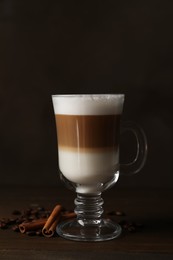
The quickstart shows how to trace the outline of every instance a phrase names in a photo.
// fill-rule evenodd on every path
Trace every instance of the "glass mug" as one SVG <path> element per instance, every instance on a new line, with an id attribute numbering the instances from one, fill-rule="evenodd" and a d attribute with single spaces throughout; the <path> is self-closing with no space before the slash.
<path id="1" fill-rule="evenodd" d="M 121 124 L 121 117 L 124 101 L 124 94 L 95 94 L 93 95 L 53 95 L 52 98 L 56 122 L 60 176 L 63 181 L 69 189 L 71 189 L 77 193 L 77 197 L 75 201 L 77 218 L 59 224 L 56 231 L 60 236 L 70 240 L 83 241 L 103 241 L 112 239 L 118 237 L 121 233 L 121 226 L 110 220 L 102 218 L 103 210 L 103 200 L 101 197 L 101 193 L 114 185 L 117 181 L 120 174 L 133 174 L 139 172 L 145 163 L 147 152 L 147 143 L 145 135 L 142 129 L 138 126 L 131 122 Z M 137 145 L 137 151 L 135 159 L 131 163 L 119 165 L 119 153 L 120 131 L 121 127 L 123 131 L 132 131 L 136 137 Z"/>

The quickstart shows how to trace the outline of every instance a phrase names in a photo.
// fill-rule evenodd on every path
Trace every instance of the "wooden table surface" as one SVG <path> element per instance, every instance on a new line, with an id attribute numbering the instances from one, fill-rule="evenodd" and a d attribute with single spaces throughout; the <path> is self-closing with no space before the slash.
<path id="1" fill-rule="evenodd" d="M 24 234 L 16 233 L 10 229 L 4 230 L 0 230 L 0 259 L 14 259 L 18 260 L 22 259 L 40 259 L 44 260 L 49 259 L 88 259 L 86 260 L 95 259 L 134 259 L 173 259 L 173 191 L 159 189 L 149 190 L 145 189 L 141 190 L 133 189 L 116 189 L 116 186 L 110 190 L 105 192 L 102 196 L 104 200 L 104 207 L 105 211 L 118 210 L 123 210 L 127 216 L 115 217 L 117 222 L 123 219 L 142 223 L 144 226 L 135 232 L 124 232 L 119 238 L 105 242 L 77 242 L 66 240 L 57 236 L 52 238 L 48 238 L 35 236 L 28 236 Z M 9 217 L 14 209 L 25 209 L 31 205 L 36 204 L 52 209 L 56 204 L 60 203 L 71 210 L 74 206 L 73 202 L 76 195 L 64 187 L 1 187 L 0 192 L 0 218 L 5 217 Z"/>

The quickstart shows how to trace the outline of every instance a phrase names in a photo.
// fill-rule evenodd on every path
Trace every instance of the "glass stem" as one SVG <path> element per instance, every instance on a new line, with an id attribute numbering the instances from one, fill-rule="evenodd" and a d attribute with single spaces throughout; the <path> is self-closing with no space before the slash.
<path id="1" fill-rule="evenodd" d="M 96 226 L 101 225 L 102 221 L 102 219 L 101 217 L 103 213 L 103 208 L 102 206 L 104 202 L 102 198 L 101 199 L 101 194 L 97 195 L 89 195 L 81 194 L 77 193 L 77 197 L 74 202 L 76 206 L 75 211 L 75 212 L 77 215 L 77 220 L 80 225 L 85 226 Z"/>

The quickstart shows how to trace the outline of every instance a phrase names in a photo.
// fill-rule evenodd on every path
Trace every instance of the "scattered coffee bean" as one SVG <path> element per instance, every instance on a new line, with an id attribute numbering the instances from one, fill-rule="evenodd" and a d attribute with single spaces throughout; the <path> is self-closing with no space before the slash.
<path id="1" fill-rule="evenodd" d="M 108 215 L 113 216 L 125 216 L 126 214 L 122 211 L 110 211 L 106 214 Z"/>
<path id="2" fill-rule="evenodd" d="M 15 209 L 12 213 L 12 215 L 16 215 L 16 217 L 14 218 L 4 218 L 0 219 L 0 229 L 6 229 L 10 228 L 14 231 L 17 232 L 21 231 L 19 229 L 19 224 L 33 221 L 39 219 L 43 218 L 47 218 L 51 215 L 51 211 L 47 210 L 43 207 L 41 207 L 37 204 L 33 204 L 32 206 L 22 211 Z M 130 232 L 134 232 L 140 229 L 144 225 L 141 223 L 136 223 L 128 221 L 125 219 L 121 219 L 123 220 L 119 221 L 119 225 L 126 231 Z M 126 215 L 123 211 L 119 210 L 115 210 L 107 212 L 107 214 L 111 219 L 111 215 L 113 219 L 116 217 L 126 216 Z M 37 230 L 35 231 L 30 231 L 25 233 L 29 236 L 43 236 L 42 234 L 42 230 Z M 73 212 L 73 211 L 63 208 L 63 213 L 68 213 Z"/>
<path id="3" fill-rule="evenodd" d="M 39 236 L 43 236 L 42 231 L 43 230 L 38 230 L 37 232 L 36 230 L 36 235 Z"/>
<path id="4" fill-rule="evenodd" d="M 22 212 L 22 216 L 27 217 L 31 214 L 31 210 L 33 209 L 29 208 L 27 209 Z"/>
<path id="5" fill-rule="evenodd" d="M 15 232 L 19 232 L 20 230 L 19 231 L 19 226 L 18 225 L 14 225 L 12 228 L 13 231 Z"/>
<path id="6" fill-rule="evenodd" d="M 63 205 L 62 208 L 62 212 L 67 211 L 67 210 Z"/>
<path id="7" fill-rule="evenodd" d="M 19 218 L 16 220 L 16 224 L 19 224 L 23 223 L 28 222 L 28 218 L 24 217 L 20 217 L 22 218 Z"/>
<path id="8" fill-rule="evenodd" d="M 30 204 L 30 208 L 35 208 L 39 207 L 39 204 L 35 203 L 31 203 L 33 204 Z"/>
<path id="9" fill-rule="evenodd" d="M 9 225 L 12 225 L 16 223 L 16 218 L 10 218 L 10 220 L 9 218 L 7 222 L 5 222 Z"/>
<path id="10" fill-rule="evenodd" d="M 135 232 L 136 230 L 137 229 L 133 226 L 130 226 L 126 229 L 130 232 Z"/>
<path id="11" fill-rule="evenodd" d="M 126 225 L 127 225 L 127 221 L 125 220 L 121 220 L 120 222 L 119 220 L 119 225 L 123 227 Z"/>
<path id="12" fill-rule="evenodd" d="M 0 222 L 7 223 L 8 219 L 6 218 L 2 218 L 1 217 Z"/>
<path id="13" fill-rule="evenodd" d="M 10 228 L 14 231 L 16 232 L 20 231 L 19 229 L 19 225 L 22 223 L 30 222 L 36 220 L 49 217 L 49 216 L 51 212 L 50 210 L 46 210 L 44 207 L 40 206 L 37 204 L 33 204 L 33 205 L 29 207 L 26 209 L 19 211 L 21 210 L 16 209 L 12 211 L 12 215 L 16 215 L 16 218 L 4 218 L 0 219 L 0 229 L 5 229 Z M 30 233 L 26 233 L 31 236 L 35 235 L 37 234 L 35 233 L 28 232 Z M 38 234 L 37 235 L 42 235 L 42 231 L 37 230 Z"/>
<path id="14" fill-rule="evenodd" d="M 140 223 L 135 223 L 135 225 L 137 228 L 141 228 L 144 227 L 144 224 Z"/>
<path id="15" fill-rule="evenodd" d="M 38 215 L 39 213 L 38 209 L 32 209 L 30 213 L 32 215 Z"/>
<path id="16" fill-rule="evenodd" d="M 8 227 L 7 223 L 4 222 L 0 222 L 0 228 L 3 229 L 7 229 Z"/>
<path id="17" fill-rule="evenodd" d="M 122 211 L 117 211 L 115 212 L 116 216 L 125 216 L 125 213 Z"/>
<path id="18" fill-rule="evenodd" d="M 45 208 L 43 207 L 37 207 L 38 212 L 44 212 L 45 210 Z"/>
<path id="19" fill-rule="evenodd" d="M 107 215 L 114 216 L 116 215 L 115 211 L 111 211 L 107 212 Z"/>
<path id="20" fill-rule="evenodd" d="M 34 231 L 28 231 L 27 230 L 26 235 L 31 236 L 35 236 L 36 234 L 36 232 Z"/>
<path id="21" fill-rule="evenodd" d="M 39 218 L 34 215 L 29 215 L 31 216 L 28 216 L 27 220 L 30 221 L 32 221 L 37 219 Z"/>
<path id="22" fill-rule="evenodd" d="M 11 213 L 14 215 L 21 215 L 21 211 L 17 210 L 15 210 Z"/>
<path id="23" fill-rule="evenodd" d="M 125 220 L 120 221 L 119 223 L 123 229 L 128 231 L 131 232 L 136 232 L 139 228 L 143 227 L 143 224 L 141 223 L 129 222 Z"/>

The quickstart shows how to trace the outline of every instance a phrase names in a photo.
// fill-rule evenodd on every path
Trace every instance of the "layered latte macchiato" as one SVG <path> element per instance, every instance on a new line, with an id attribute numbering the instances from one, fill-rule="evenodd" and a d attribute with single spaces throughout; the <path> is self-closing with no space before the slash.
<path id="1" fill-rule="evenodd" d="M 98 183 L 105 182 L 111 178 L 119 169 L 119 138 L 120 120 L 124 99 L 124 95 L 82 95 L 76 96 L 70 95 L 63 98 L 62 95 L 59 99 L 58 96 L 53 97 L 53 102 L 56 119 L 57 134 L 58 140 L 59 168 L 61 172 L 69 181 L 86 186 L 95 185 Z"/>
<path id="2" fill-rule="evenodd" d="M 120 235 L 122 230 L 120 225 L 109 219 L 102 217 L 103 211 L 103 200 L 101 197 L 102 192 L 113 186 L 117 181 L 121 174 L 130 175 L 135 174 L 141 170 L 146 160 L 147 148 L 147 143 L 145 135 L 142 129 L 137 125 L 132 122 L 123 123 L 123 131 L 129 131 L 135 136 L 136 142 L 136 155 L 132 162 L 119 166 L 120 123 L 124 100 L 124 95 L 107 94 L 78 95 L 56 95 L 52 96 L 56 123 L 58 146 L 60 177 L 67 187 L 77 193 L 76 199 L 74 200 L 75 206 L 74 210 L 77 215 L 77 218 L 59 223 L 56 229 L 58 235 L 64 238 L 76 241 L 105 241 L 116 238 Z"/>

